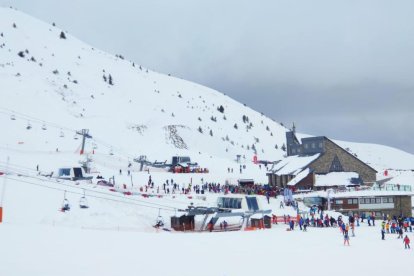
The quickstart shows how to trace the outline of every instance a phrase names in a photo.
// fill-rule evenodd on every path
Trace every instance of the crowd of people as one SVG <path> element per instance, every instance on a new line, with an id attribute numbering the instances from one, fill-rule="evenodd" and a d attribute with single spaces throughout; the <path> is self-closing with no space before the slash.
<path id="1" fill-rule="evenodd" d="M 406 234 L 404 238 L 404 233 L 411 232 L 413 231 L 414 223 L 414 219 L 410 218 L 402 217 L 401 216 L 397 218 L 395 215 L 392 219 L 388 216 L 386 216 L 382 222 L 381 225 L 381 234 L 382 240 L 385 240 L 385 235 L 388 234 L 394 234 L 398 235 L 396 239 L 402 239 L 405 247 L 405 249 L 410 249 L 410 240 L 407 234 Z"/>

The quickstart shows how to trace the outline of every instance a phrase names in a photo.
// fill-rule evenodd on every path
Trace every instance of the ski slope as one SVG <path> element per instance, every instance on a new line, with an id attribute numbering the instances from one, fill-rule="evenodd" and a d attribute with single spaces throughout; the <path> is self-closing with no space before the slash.
<path id="1" fill-rule="evenodd" d="M 191 184 L 236 182 L 240 178 L 252 178 L 258 183 L 267 184 L 266 167 L 252 164 L 254 154 L 261 160 L 277 161 L 284 158 L 283 146 L 287 129 L 279 123 L 215 90 L 187 81 L 155 72 L 123 57 L 111 55 L 84 43 L 67 33 L 61 38 L 61 29 L 9 8 L 0 8 L 0 124 L 2 128 L 0 139 L 0 179 L 4 211 L 4 223 L 0 224 L 0 275 L 204 275 L 294 274 L 327 275 L 334 273 L 340 276 L 358 271 L 368 271 L 377 275 L 387 275 L 412 259 L 412 251 L 403 251 L 401 242 L 390 236 L 381 242 L 379 228 L 360 227 L 349 248 L 342 245 L 342 239 L 337 229 L 311 229 L 307 232 L 286 232 L 284 224 L 265 231 L 221 233 L 190 233 L 158 232 L 152 227 L 159 213 L 169 225 L 169 217 L 192 204 L 198 206 L 216 206 L 217 195 L 173 195 L 157 194 L 156 189 L 171 178 L 182 187 Z M 336 141 L 379 171 L 380 176 L 385 168 L 392 175 L 413 175 L 414 156 L 387 146 Z M 139 165 L 131 160 L 145 154 L 150 161 L 169 161 L 173 155 L 186 155 L 210 171 L 202 174 L 173 174 L 154 169 L 140 171 Z M 94 183 L 57 180 L 43 176 L 66 166 L 76 166 L 90 157 L 93 176 L 116 177 L 115 192 Z M 258 197 L 262 206 L 278 215 L 295 215 L 293 208 L 279 209 L 280 199 L 272 199 L 269 205 L 263 197 Z M 86 155 L 80 155 L 81 138 L 75 132 L 88 128 L 93 138 L 86 140 Z M 142 191 L 150 175 L 156 188 L 147 192 L 150 197 L 142 197 Z M 59 212 L 65 195 L 72 207 L 69 212 Z M 90 208 L 79 209 L 79 201 L 86 194 Z M 241 156 L 240 164 L 235 161 L 236 154 Z M 125 190 L 135 195 L 124 195 Z M 247 167 L 240 172 L 240 165 Z"/>

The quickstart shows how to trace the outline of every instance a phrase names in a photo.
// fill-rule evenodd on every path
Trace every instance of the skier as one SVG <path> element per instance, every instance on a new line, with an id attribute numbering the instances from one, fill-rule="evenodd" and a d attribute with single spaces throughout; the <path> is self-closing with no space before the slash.
<path id="1" fill-rule="evenodd" d="M 304 226 L 304 220 L 300 215 L 299 224 L 300 230 L 302 230 L 302 226 Z"/>
<path id="2" fill-rule="evenodd" d="M 280 203 L 280 209 L 282 209 L 283 208 L 284 210 L 284 205 L 282 200 Z"/>
<path id="3" fill-rule="evenodd" d="M 405 249 L 410 249 L 410 238 L 409 240 L 408 235 L 406 235 L 403 241 L 404 245 L 405 245 Z"/>
<path id="4" fill-rule="evenodd" d="M 344 245 L 348 244 L 347 245 L 349 246 L 350 245 L 349 242 L 349 236 L 347 232 L 344 234 Z"/>
<path id="5" fill-rule="evenodd" d="M 348 222 L 345 227 L 345 233 L 348 234 L 349 232 L 349 227 L 350 229 Z"/>
<path id="6" fill-rule="evenodd" d="M 389 235 L 390 231 L 390 224 L 388 222 L 385 224 L 385 229 L 387 234 L 388 233 Z"/>
<path id="7" fill-rule="evenodd" d="M 211 232 L 212 232 L 214 228 L 214 225 L 211 219 L 210 221 L 207 226 L 207 227 L 210 233 Z"/>
<path id="8" fill-rule="evenodd" d="M 399 235 L 398 234 L 398 239 L 402 238 L 401 239 L 404 237 L 403 236 L 403 229 L 401 227 L 397 226 L 398 230 L 397 232 Z"/>
<path id="9" fill-rule="evenodd" d="M 224 231 L 227 231 L 227 228 L 228 224 L 226 220 L 225 221 L 224 219 L 223 224 Z"/>
<path id="10" fill-rule="evenodd" d="M 294 229 L 294 221 L 292 220 L 291 219 L 289 223 L 290 229 L 290 231 L 293 231 Z"/>
<path id="11" fill-rule="evenodd" d="M 381 232 L 382 240 L 385 240 L 385 230 L 383 229 L 381 229 Z"/>
<path id="12" fill-rule="evenodd" d="M 346 227 L 344 223 L 343 222 L 340 226 L 340 230 L 343 235 L 347 234 L 346 233 Z"/>
<path id="13" fill-rule="evenodd" d="M 359 221 L 359 217 L 358 214 L 355 214 L 355 220 L 357 224 L 357 227 L 361 226 L 360 225 Z"/>

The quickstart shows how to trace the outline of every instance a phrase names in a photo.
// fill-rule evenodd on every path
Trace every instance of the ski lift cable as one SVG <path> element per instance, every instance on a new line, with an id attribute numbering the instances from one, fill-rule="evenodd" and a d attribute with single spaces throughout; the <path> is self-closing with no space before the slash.
<path id="1" fill-rule="evenodd" d="M 121 203 L 139 206 L 148 208 L 165 210 L 166 211 L 173 211 L 173 208 L 163 208 L 145 205 L 132 202 L 126 202 L 126 201 L 109 198 L 101 197 L 102 196 L 89 195 L 89 197 L 94 198 L 111 201 Z M 66 193 L 64 194 L 68 193 L 78 195 L 82 195 L 82 193 L 72 191 L 68 191 L 64 189 L 55 187 L 52 187 L 32 182 L 19 179 L 11 178 L 10 177 L 7 179 L 13 180 L 17 182 L 23 183 L 36 186 L 53 190 L 62 191 Z"/>
<path id="2" fill-rule="evenodd" d="M 2 107 L 0 107 L 0 113 L 9 116 L 13 115 L 16 117 L 14 118 L 19 118 L 32 121 L 41 124 L 42 126 L 44 125 L 55 128 L 72 132 L 76 135 L 78 131 L 79 130 L 72 129 L 65 126 L 60 125 L 56 123 L 50 122 L 19 112 L 9 109 Z M 91 139 L 101 144 L 105 147 L 116 149 L 116 151 L 129 158 L 134 158 L 135 156 L 129 154 L 124 150 L 122 148 L 116 147 L 100 139 L 96 139 L 96 137 L 95 137 Z M 6 110 L 6 112 L 2 111 L 1 110 L 1 109 Z"/>
<path id="3" fill-rule="evenodd" d="M 12 116 L 12 115 L 16 118 L 18 118 L 31 121 L 39 124 L 43 127 L 44 126 L 58 129 L 67 131 L 75 133 L 74 134 L 74 135 L 78 134 L 78 130 L 72 129 L 65 126 L 60 125 L 56 123 L 50 122 L 28 115 L 8 109 L 1 107 L 0 108 L 1 109 L 7 110 L 7 112 L 1 111 L 0 109 L 0 114 L 4 114 L 8 116 Z M 110 148 L 116 149 L 117 152 L 126 157 L 130 158 L 134 158 L 135 156 L 128 154 L 127 151 L 126 151 L 119 147 L 114 146 L 109 143 L 105 142 L 102 140 L 95 137 L 91 139 L 99 143 L 105 147 Z M 19 114 L 21 115 L 16 115 Z"/>
<path id="4" fill-rule="evenodd" d="M 78 187 L 67 184 L 60 182 L 42 178 L 20 174 L 19 175 L 38 180 L 45 182 L 48 182 L 76 189 L 84 189 L 92 193 L 100 194 L 111 197 L 118 198 L 124 200 L 128 200 L 130 201 L 142 203 L 150 205 L 154 205 L 153 208 L 158 208 L 157 206 L 161 207 L 162 208 L 167 208 L 172 210 L 177 207 L 175 207 L 167 205 L 160 204 L 149 202 L 144 201 L 132 198 L 125 198 L 125 197 L 114 194 L 110 194 L 105 192 L 99 191 L 94 190 L 81 187 Z M 70 180 L 65 180 L 68 181 Z"/>
<path id="5" fill-rule="evenodd" d="M 52 178 L 49 179 L 37 176 L 29 175 L 26 171 L 22 170 L 25 169 L 29 171 L 37 172 L 37 170 L 32 168 L 27 167 L 11 163 L 9 163 L 8 171 L 11 171 L 22 176 L 42 181 L 46 181 L 48 182 L 80 189 L 82 188 L 78 187 L 74 187 L 71 185 L 73 181 L 69 180 Z M 104 192 L 83 188 L 81 189 L 95 193 L 108 195 L 109 194 Z M 165 198 L 164 200 L 182 204 L 187 204 L 187 202 Z M 6 169 L 6 162 L 0 161 L 0 168 Z M 111 196 L 115 197 L 124 198 L 124 197 L 112 194 Z M 167 206 L 168 205 L 164 205 L 153 203 L 149 203 L 151 204 L 163 206 Z M 136 199 L 127 199 L 130 200 L 138 200 Z M 147 203 L 148 202 L 142 201 L 139 202 L 143 202 Z M 3 162 L 4 166 L 1 165 Z"/>
<path id="6" fill-rule="evenodd" d="M 81 187 L 72 186 L 72 181 L 63 179 L 54 179 L 56 178 L 50 179 L 44 178 L 23 173 L 21 171 L 17 171 L 9 166 L 8 172 L 13 172 L 21 176 L 34 179 L 39 180 L 43 182 L 48 182 L 73 188 L 78 189 L 83 189 L 90 192 L 100 194 L 108 195 L 110 196 L 124 199 L 125 197 L 120 196 L 113 194 L 109 194 L 105 192 L 101 191 L 98 191 Z M 137 199 L 127 198 L 125 199 L 139 202 L 143 202 L 147 204 L 150 204 L 163 207 L 168 207 L 172 208 L 171 206 L 154 203 L 142 201 Z M 173 202 L 186 204 L 186 202 L 178 201 L 173 200 L 175 201 Z M 29 169 L 32 170 L 34 169 Z"/>
<path id="7" fill-rule="evenodd" d="M 19 112 L 12 110 L 6 108 L 0 107 L 0 114 L 4 114 L 8 116 L 14 115 L 13 116 L 16 118 L 18 118 L 31 121 L 37 123 L 41 125 L 44 125 L 55 128 L 64 129 L 67 131 L 74 132 L 76 133 L 76 130 L 69 128 L 66 126 L 62 126 L 56 123 L 51 122 L 38 118 Z M 1 109 L 5 110 L 7 111 L 1 111 Z"/>
<path id="8" fill-rule="evenodd" d="M 74 182 L 73 181 L 64 179 L 48 178 L 40 177 L 27 174 L 27 171 L 25 171 L 21 169 L 17 169 L 13 168 L 14 166 L 18 167 L 18 165 L 11 164 L 9 167 L 8 171 L 11 171 L 21 176 L 22 176 L 38 180 L 45 182 L 45 181 L 48 182 L 78 189 L 84 189 L 85 191 L 89 191 L 94 193 L 108 195 L 115 197 L 121 198 L 125 198 L 123 196 L 119 196 L 115 194 L 109 194 L 105 192 L 74 186 L 70 185 Z M 188 204 L 188 202 L 178 200 L 174 199 L 164 198 L 164 200 L 176 203 L 183 204 Z M 161 204 L 153 203 L 142 201 L 135 199 L 127 199 L 130 200 L 135 200 L 141 202 L 143 202 L 155 205 L 166 206 Z M 29 168 L 23 166 L 19 166 L 21 167 L 31 171 L 35 171 L 37 172 L 35 169 Z M 0 165 L 0 169 L 1 168 L 5 169 L 5 166 Z M 3 162 L 0 161 L 0 163 L 5 163 Z"/>

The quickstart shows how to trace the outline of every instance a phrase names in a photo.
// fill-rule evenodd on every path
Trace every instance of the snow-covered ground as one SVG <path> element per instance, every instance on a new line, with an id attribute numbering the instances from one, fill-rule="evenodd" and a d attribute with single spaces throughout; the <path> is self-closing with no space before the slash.
<path id="1" fill-rule="evenodd" d="M 152 228 L 160 208 L 168 227 L 169 216 L 174 215 L 174 208 L 184 208 L 189 205 L 215 206 L 217 194 L 206 194 L 205 199 L 194 195 L 173 195 L 158 197 L 127 196 L 90 183 L 62 182 L 52 182 L 39 178 L 9 175 L 5 195 L 4 223 L 0 224 L 0 275 L 106 275 L 215 275 L 286 274 L 305 273 L 309 275 L 347 275 L 356 271 L 372 273 L 376 275 L 386 275 L 408 264 L 413 259 L 413 251 L 404 249 L 401 240 L 390 234 L 382 242 L 379 226 L 369 227 L 364 224 L 356 228 L 356 238 L 351 237 L 350 246 L 344 246 L 342 236 L 337 228 L 308 228 L 308 232 L 286 231 L 287 225 L 281 223 L 268 230 L 263 230 L 220 233 L 194 233 L 168 232 Z M 293 216 L 295 212 L 290 206 L 280 210 L 280 199 L 271 198 L 269 205 L 264 197 L 258 197 L 262 209 L 272 209 L 272 213 L 279 215 L 288 214 Z M 72 209 L 64 213 L 59 211 L 65 189 Z M 85 189 L 90 209 L 80 209 L 77 205 Z M 413 241 L 414 234 L 408 233 Z"/>
<path id="2" fill-rule="evenodd" d="M 252 160 L 256 150 L 259 160 L 283 160 L 286 127 L 221 93 L 194 83 L 157 73 L 121 57 L 107 54 L 84 43 L 66 33 L 66 39 L 60 38 L 61 30 L 53 25 L 44 23 L 12 9 L 0 8 L 0 123 L 2 130 L 0 137 L 0 190 L 4 196 L 4 223 L 0 224 L 0 275 L 217 275 L 295 274 L 320 275 L 359 273 L 385 275 L 399 270 L 412 259 L 412 252 L 403 250 L 402 242 L 394 236 L 381 241 L 379 229 L 360 226 L 349 247 L 344 247 L 338 229 L 310 229 L 307 233 L 286 231 L 286 225 L 279 225 L 270 230 L 223 233 L 194 233 L 158 232 L 152 227 L 159 213 L 169 225 L 169 217 L 192 204 L 198 206 L 216 206 L 217 194 L 191 195 L 157 193 L 156 189 L 171 178 L 182 187 L 190 184 L 236 182 L 240 178 L 250 178 L 261 184 L 267 183 L 266 167 L 252 164 Z M 384 178 L 383 172 L 411 181 L 414 177 L 414 156 L 386 146 L 336 141 L 379 171 L 379 177 Z M 42 177 L 63 166 L 76 166 L 87 156 L 79 154 L 81 139 L 75 132 L 89 128 L 92 138 L 86 140 L 86 152 L 91 160 L 92 176 L 116 177 L 116 192 L 92 183 L 65 181 Z M 152 168 L 144 173 L 132 159 L 145 154 L 150 161 L 170 161 L 173 155 L 188 155 L 210 173 L 194 174 L 172 174 Z M 271 209 L 275 215 L 296 215 L 292 208 L 279 209 L 280 201 L 272 198 L 269 205 L 263 197 L 258 197 L 263 209 Z M 151 176 L 156 188 L 146 192 L 150 197 L 143 197 L 141 190 Z M 72 207 L 69 212 L 59 212 L 65 193 Z M 90 209 L 79 209 L 79 201 L 85 193 Z M 236 154 L 241 156 L 240 164 L 236 162 Z M 122 191 L 129 191 L 134 195 L 124 195 Z"/>
<path id="3" fill-rule="evenodd" d="M 351 273 L 384 276 L 394 272 L 410 274 L 410 267 L 413 257 L 413 250 L 404 250 L 402 241 L 390 234 L 382 242 L 379 226 L 370 228 L 364 224 L 356 230 L 356 237 L 350 239 L 350 246 L 344 246 L 342 236 L 337 228 L 319 229 L 309 228 L 307 233 L 298 231 L 288 232 L 285 225 L 278 226 L 270 230 L 249 232 L 207 233 L 141 233 L 133 231 L 107 231 L 65 228 L 60 226 L 53 227 L 38 225 L 19 225 L 6 223 L 0 227 L 0 254 L 1 260 L 0 275 L 34 275 L 51 276 L 60 275 L 64 276 L 83 275 L 162 275 L 199 276 L 264 275 L 332 275 L 345 276 Z M 414 235 L 409 233 L 410 240 L 414 240 Z"/>

